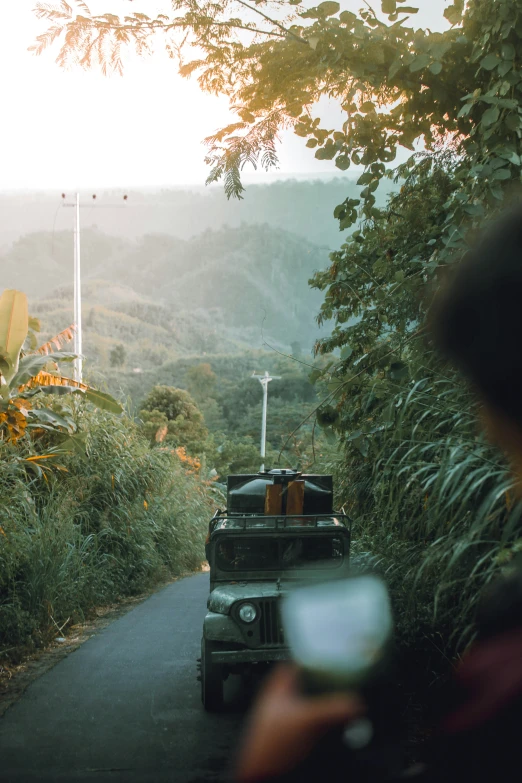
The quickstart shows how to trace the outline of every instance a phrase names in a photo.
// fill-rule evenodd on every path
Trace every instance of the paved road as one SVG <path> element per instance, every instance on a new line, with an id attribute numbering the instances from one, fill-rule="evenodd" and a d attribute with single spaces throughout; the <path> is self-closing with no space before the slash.
<path id="1" fill-rule="evenodd" d="M 201 706 L 196 661 L 200 654 L 200 638 L 208 591 L 208 574 L 201 574 L 174 583 L 147 600 L 103 630 L 29 686 L 20 701 L 10 708 L 0 720 L 0 782 L 7 783 L 66 781 L 85 781 L 129 783 L 190 783 L 225 780 L 230 756 L 244 719 L 245 697 L 235 677 L 227 681 L 230 709 L 220 716 L 206 714 Z"/>

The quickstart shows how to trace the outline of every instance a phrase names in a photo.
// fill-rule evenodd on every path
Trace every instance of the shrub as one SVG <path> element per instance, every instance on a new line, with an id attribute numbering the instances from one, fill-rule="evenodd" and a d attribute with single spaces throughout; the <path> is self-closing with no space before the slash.
<path id="1" fill-rule="evenodd" d="M 0 443 L 0 651 L 23 645 L 37 645 L 65 623 L 80 620 L 95 607 L 144 590 L 162 578 L 197 569 L 204 558 L 204 541 L 211 505 L 207 488 L 197 475 L 187 474 L 177 455 L 169 450 L 150 449 L 135 424 L 128 419 L 91 411 L 74 403 L 80 431 L 86 434 L 86 459 L 69 454 L 61 459 L 63 470 L 35 479 L 28 476 L 18 452 Z M 19 448 L 34 451 L 34 447 L 27 439 Z"/>

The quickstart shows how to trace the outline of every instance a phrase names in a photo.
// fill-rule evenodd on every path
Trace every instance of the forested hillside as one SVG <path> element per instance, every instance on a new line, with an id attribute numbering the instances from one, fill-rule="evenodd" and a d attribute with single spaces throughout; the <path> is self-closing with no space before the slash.
<path id="1" fill-rule="evenodd" d="M 236 353 L 252 347 L 260 348 L 264 340 L 273 341 L 287 352 L 294 341 L 309 352 L 321 331 L 313 319 L 319 310 L 322 296 L 308 287 L 308 279 L 328 263 L 328 251 L 296 236 L 264 225 L 207 231 L 187 242 L 167 235 L 147 235 L 136 240 L 126 240 L 91 229 L 83 233 L 82 244 L 84 351 L 89 366 L 105 372 L 114 364 L 144 370 L 188 354 Z M 70 232 L 30 234 L 19 239 L 6 253 L 2 262 L 2 285 L 8 288 L 23 288 L 30 295 L 32 312 L 41 319 L 43 334 L 52 335 L 73 321 L 72 259 L 71 254 L 72 238 Z M 117 346 L 124 346 L 118 362 L 111 361 L 111 351 Z"/>

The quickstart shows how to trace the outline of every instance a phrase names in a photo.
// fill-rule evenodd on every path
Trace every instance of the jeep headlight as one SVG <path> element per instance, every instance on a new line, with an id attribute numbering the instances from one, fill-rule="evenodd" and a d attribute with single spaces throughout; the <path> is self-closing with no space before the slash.
<path id="1" fill-rule="evenodd" d="M 257 616 L 257 612 L 256 607 L 252 604 L 248 603 L 244 603 L 240 608 L 238 613 L 241 620 L 246 623 L 251 623 L 255 620 Z"/>

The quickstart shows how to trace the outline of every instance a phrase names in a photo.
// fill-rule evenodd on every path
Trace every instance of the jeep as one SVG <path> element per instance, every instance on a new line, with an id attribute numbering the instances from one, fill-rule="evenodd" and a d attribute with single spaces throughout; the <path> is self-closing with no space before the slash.
<path id="1" fill-rule="evenodd" d="M 290 655 L 285 643 L 279 612 L 280 601 L 293 586 L 347 576 L 349 566 L 350 522 L 345 514 L 333 512 L 332 476 L 306 475 L 290 470 L 271 470 L 252 475 L 229 476 L 227 483 L 227 510 L 216 512 L 209 525 L 206 552 L 210 568 L 210 589 L 201 645 L 201 689 L 203 706 L 209 711 L 219 711 L 223 705 L 223 683 L 229 674 L 248 674 L 275 661 L 288 659 Z"/>

